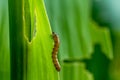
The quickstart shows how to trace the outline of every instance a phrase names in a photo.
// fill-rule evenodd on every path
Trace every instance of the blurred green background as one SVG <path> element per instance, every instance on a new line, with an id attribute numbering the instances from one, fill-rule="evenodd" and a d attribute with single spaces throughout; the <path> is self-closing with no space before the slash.
<path id="1" fill-rule="evenodd" d="M 119 48 L 120 43 L 119 38 L 120 24 L 119 19 L 120 21 L 120 7 L 119 9 L 120 0 L 70 0 L 44 0 L 45 2 L 48 15 L 52 29 L 54 32 L 58 33 L 61 42 L 60 46 L 59 55 L 59 59 L 61 63 L 62 68 L 61 75 L 60 75 L 62 80 L 120 80 L 120 70 L 119 66 L 120 66 L 119 60 L 120 46 Z"/>
<path id="2" fill-rule="evenodd" d="M 0 0 L 0 80 L 39 80 L 78 80 L 120 80 L 120 24 L 120 0 L 34 0 L 23 0 L 19 1 L 15 0 Z M 59 72 L 56 71 L 52 63 L 51 54 L 53 46 L 53 41 L 50 36 L 53 30 L 59 37 L 60 41 L 60 45 L 58 53 L 58 57 L 61 67 L 61 71 Z M 34 42 L 29 43 L 25 40 L 23 34 L 27 36 L 28 40 L 32 40 L 34 36 L 36 36 Z M 8 14 L 16 15 L 13 17 Z M 23 15 L 25 18 L 25 20 L 22 20 Z M 24 14 L 22 12 L 24 6 Z M 25 26 L 21 25 L 25 22 Z M 24 34 L 24 26 L 26 31 Z M 18 47 L 22 45 L 22 49 Z M 9 35 L 11 32 L 13 35 Z M 37 23 L 37 28 L 35 27 Z M 14 35 L 14 30 L 16 34 Z M 9 41 L 11 37 L 11 42 Z M 17 38 L 18 42 L 15 40 Z M 12 46 L 15 48 L 11 48 Z M 44 6 L 46 9 L 45 11 Z M 16 46 L 17 44 L 18 48 Z"/>

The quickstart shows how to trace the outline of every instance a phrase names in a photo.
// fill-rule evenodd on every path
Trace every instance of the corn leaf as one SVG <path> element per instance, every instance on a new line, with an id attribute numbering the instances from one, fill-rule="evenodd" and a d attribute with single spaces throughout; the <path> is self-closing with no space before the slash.
<path id="1" fill-rule="evenodd" d="M 8 15 L 8 1 L 6 0 L 0 0 L 0 80 L 10 80 L 10 52 L 9 47 L 10 49 L 9 44 L 9 22 L 8 18 L 9 20 Z"/>
<path id="2" fill-rule="evenodd" d="M 53 41 L 52 34 L 50 26 L 45 9 L 44 4 L 45 3 L 41 0 L 19 0 L 21 1 L 15 0 L 8 0 L 8 3 L 3 1 L 5 0 L 0 0 L 1 7 L 0 8 L 0 48 L 0 80 L 58 80 L 59 78 L 59 74 L 56 70 L 53 64 L 52 59 L 52 55 Z M 10 44 L 10 48 L 9 46 Z"/>

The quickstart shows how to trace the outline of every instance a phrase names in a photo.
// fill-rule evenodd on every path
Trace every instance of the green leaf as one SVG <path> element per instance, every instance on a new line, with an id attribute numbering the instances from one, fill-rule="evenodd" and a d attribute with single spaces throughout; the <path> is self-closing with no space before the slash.
<path id="1" fill-rule="evenodd" d="M 10 80 L 10 57 L 9 42 L 9 27 L 8 12 L 8 4 L 7 6 L 8 1 L 6 0 L 0 0 L 0 80 Z"/>
<path id="2" fill-rule="evenodd" d="M 113 52 L 111 40 L 110 33 L 109 29 L 104 27 L 105 28 L 100 27 L 94 22 L 91 21 L 91 27 L 90 25 L 92 39 L 93 45 L 94 47 L 96 43 L 97 44 L 101 45 L 102 50 L 106 56 L 110 59 L 113 59 Z"/>
<path id="3" fill-rule="evenodd" d="M 74 62 L 72 63 L 64 62 L 62 65 L 61 79 L 62 80 L 94 80 L 93 77 L 94 76 L 85 69 L 85 64 L 80 62 Z"/>
<path id="4" fill-rule="evenodd" d="M 29 50 L 28 59 L 28 64 L 27 79 L 30 80 L 56 80 L 60 79 L 58 77 L 58 72 L 56 71 L 52 61 L 52 53 L 53 43 L 51 31 L 48 19 L 47 18 L 43 2 L 41 1 L 43 0 L 36 0 L 35 3 L 35 8 L 36 24 L 36 34 L 32 41 L 29 43 L 28 41 L 28 52 Z"/>
<path id="5" fill-rule="evenodd" d="M 9 9 L 10 31 L 10 48 L 11 54 L 10 52 L 11 58 L 11 80 L 58 80 L 58 72 L 56 71 L 52 61 L 52 57 L 53 41 L 51 29 L 49 23 L 45 10 L 44 4 L 42 0 L 27 0 L 23 2 L 24 1 L 13 0 L 9 0 Z"/>

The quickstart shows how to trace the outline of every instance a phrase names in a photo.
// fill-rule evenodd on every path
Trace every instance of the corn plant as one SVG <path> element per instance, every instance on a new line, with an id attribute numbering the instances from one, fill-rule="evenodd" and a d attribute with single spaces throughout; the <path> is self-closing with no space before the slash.
<path id="1" fill-rule="evenodd" d="M 47 10 L 47 14 L 45 8 L 44 1 L 42 0 L 0 0 L 0 80 L 100 80 L 104 79 L 107 80 L 108 75 L 107 71 L 109 67 L 108 65 L 109 61 L 113 59 L 112 47 L 109 29 L 107 28 L 100 27 L 96 22 L 91 19 L 91 0 L 87 1 L 87 0 L 45 0 Z M 60 39 L 59 58 L 61 66 L 60 76 L 59 73 L 55 68 L 52 59 L 52 52 L 54 45 L 54 43 L 52 35 L 52 30 L 58 34 Z M 47 15 L 48 12 L 48 17 Z M 50 24 L 49 22 L 50 19 Z"/>
<path id="2" fill-rule="evenodd" d="M 46 13 L 44 5 L 44 2 L 41 0 L 0 0 L 0 80 L 58 80 L 59 78 L 58 73 L 55 69 L 52 61 L 52 57 L 53 42 L 52 33 L 48 19 Z"/>

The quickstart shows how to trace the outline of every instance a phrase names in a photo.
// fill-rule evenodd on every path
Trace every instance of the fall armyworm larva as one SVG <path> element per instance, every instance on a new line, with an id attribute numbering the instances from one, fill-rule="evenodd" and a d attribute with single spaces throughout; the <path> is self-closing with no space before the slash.
<path id="1" fill-rule="evenodd" d="M 60 41 L 59 43 L 59 38 L 53 31 L 52 37 L 53 35 L 54 43 L 54 47 L 52 53 L 52 57 L 54 65 L 57 71 L 60 71 L 61 68 L 59 62 L 57 58 L 57 56 L 59 45 Z"/>

